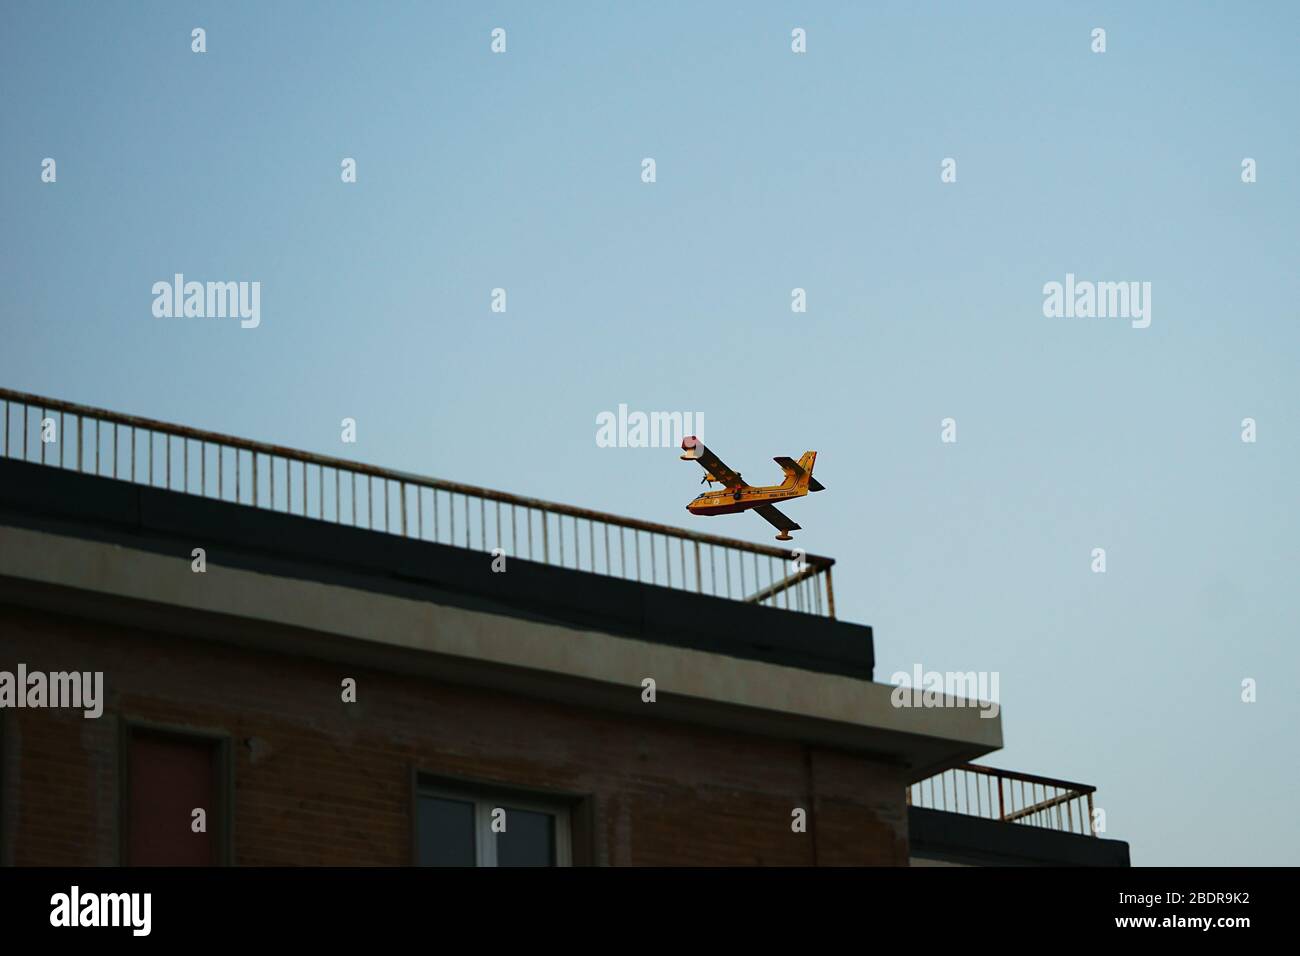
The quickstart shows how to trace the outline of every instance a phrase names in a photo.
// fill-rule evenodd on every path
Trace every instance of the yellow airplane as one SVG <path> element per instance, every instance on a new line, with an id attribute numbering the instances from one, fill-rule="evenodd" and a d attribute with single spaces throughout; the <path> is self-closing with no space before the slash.
<path id="1" fill-rule="evenodd" d="M 790 532 L 801 527 L 772 504 L 824 490 L 824 486 L 812 476 L 817 451 L 807 451 L 798 462 L 783 456 L 773 458 L 785 473 L 785 480 L 779 485 L 757 487 L 748 485 L 739 474 L 731 469 L 711 452 L 693 435 L 683 440 L 681 460 L 697 460 L 707 472 L 703 480 L 711 485 L 716 481 L 724 486 L 722 490 L 702 493 L 687 505 L 687 510 L 696 515 L 709 516 L 753 510 L 779 530 L 776 540 L 792 540 Z"/>

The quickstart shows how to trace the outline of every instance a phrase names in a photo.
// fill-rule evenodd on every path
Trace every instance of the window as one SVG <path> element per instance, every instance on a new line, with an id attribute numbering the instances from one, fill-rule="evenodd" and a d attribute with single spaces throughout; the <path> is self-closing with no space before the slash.
<path id="1" fill-rule="evenodd" d="M 416 850 L 418 864 L 423 866 L 571 866 L 570 810 L 565 803 L 490 791 L 448 789 L 422 785 L 417 792 Z"/>
<path id="2" fill-rule="evenodd" d="M 223 739 L 135 726 L 126 728 L 123 770 L 123 863 L 127 865 L 208 866 L 227 862 L 227 830 L 225 793 L 227 745 Z M 196 808 L 204 811 L 204 830 L 195 833 Z"/>

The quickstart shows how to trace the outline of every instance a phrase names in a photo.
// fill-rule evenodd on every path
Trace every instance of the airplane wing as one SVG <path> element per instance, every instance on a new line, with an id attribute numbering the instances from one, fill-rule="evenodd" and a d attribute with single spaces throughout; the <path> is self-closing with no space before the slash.
<path id="1" fill-rule="evenodd" d="M 704 467 L 710 479 L 719 482 L 729 489 L 749 487 L 740 474 L 730 468 L 693 436 L 687 438 L 683 443 L 684 454 L 680 457 L 687 460 L 696 460 Z"/>
<path id="2" fill-rule="evenodd" d="M 760 505 L 751 509 L 783 533 L 787 533 L 794 530 L 801 530 L 801 526 L 796 523 L 772 505 Z"/>

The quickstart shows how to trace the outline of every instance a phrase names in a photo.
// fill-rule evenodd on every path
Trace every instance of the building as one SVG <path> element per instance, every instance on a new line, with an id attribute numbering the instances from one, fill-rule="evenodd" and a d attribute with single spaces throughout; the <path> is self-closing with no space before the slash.
<path id="1" fill-rule="evenodd" d="M 13 865 L 222 864 L 254 865 L 559 864 L 636 865 L 871 865 L 1017 863 L 1128 864 L 1128 845 L 1092 836 L 1085 812 L 1092 788 L 967 766 L 1002 746 L 1001 721 L 970 707 L 894 708 L 889 685 L 874 683 L 871 628 L 835 619 L 831 560 L 674 529 L 1 390 L 5 426 L 0 456 L 0 672 L 46 675 L 46 696 L 13 701 L 0 710 L 0 862 Z M 80 686 L 81 706 L 53 706 L 56 683 L 69 702 Z"/>

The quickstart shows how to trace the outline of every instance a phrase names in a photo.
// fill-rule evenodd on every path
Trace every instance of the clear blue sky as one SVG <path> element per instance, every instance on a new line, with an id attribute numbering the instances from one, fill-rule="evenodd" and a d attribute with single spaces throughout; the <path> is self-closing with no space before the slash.
<path id="1" fill-rule="evenodd" d="M 1111 836 L 1131 841 L 1135 864 L 1300 864 L 1300 791 L 1298 411 L 1297 4 L 1202 4 L 6 3 L 0 9 L 1 382 L 10 387 L 433 475 L 766 542 L 772 531 L 753 515 L 693 520 L 683 509 L 699 477 L 670 450 L 597 448 L 595 416 L 618 407 L 704 412 L 709 445 L 750 479 L 776 471 L 769 458 L 816 448 L 826 493 L 789 506 L 806 549 L 835 557 L 840 615 L 875 626 L 878 680 L 911 668 L 1000 671 L 1006 748 L 988 763 L 1098 784 Z M 178 271 L 192 278 L 262 282 L 262 326 L 152 318 L 151 284 Z M 1065 277 L 1152 282 L 1152 323 L 1043 317 L 1042 286 Z M 339 444 L 342 417 L 358 419 L 359 444 Z M 508 30 L 508 53 L 489 53 L 489 30 Z M 340 183 L 341 158 L 356 157 L 359 183 Z M 808 30 L 808 54 L 789 52 L 794 26 Z M 495 286 L 508 289 L 508 313 L 488 311 Z M 807 288 L 809 312 L 790 313 L 793 287 Z M 958 182 L 939 183 L 942 158 L 958 160 Z M 1240 182 L 1242 157 L 1258 160 L 1258 183 Z M 942 418 L 958 420 L 958 443 L 940 443 Z M 40 183 L 42 158 L 57 159 L 58 183 Z M 658 183 L 641 183 L 641 158 L 657 159 Z M 1092 548 L 1107 548 L 1107 574 L 1090 572 Z M 189 51 L 194 26 L 207 29 L 207 54 Z M 1245 416 L 1258 420 L 1258 443 L 1239 440 Z M 1239 701 L 1245 677 L 1258 680 L 1258 703 Z M 1096 26 L 1107 29 L 1107 53 L 1089 51 Z"/>

